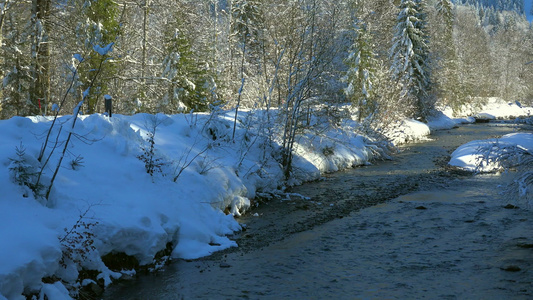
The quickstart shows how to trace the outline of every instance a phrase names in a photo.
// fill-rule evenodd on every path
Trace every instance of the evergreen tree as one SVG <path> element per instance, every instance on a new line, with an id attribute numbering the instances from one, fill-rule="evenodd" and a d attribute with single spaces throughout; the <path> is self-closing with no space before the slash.
<path id="1" fill-rule="evenodd" d="M 30 72 L 30 61 L 27 56 L 24 56 L 19 49 L 23 47 L 26 41 L 22 40 L 19 40 L 20 36 L 14 32 L 4 40 L 6 46 L 2 48 L 5 59 L 4 63 L 11 68 L 6 73 L 1 86 L 3 92 L 4 99 L 2 99 L 2 116 L 6 117 L 14 115 L 32 115 L 30 108 L 32 104 L 29 100 L 29 91 L 32 81 L 32 75 Z"/>
<path id="2" fill-rule="evenodd" d="M 86 16 L 86 20 L 78 25 L 78 29 L 77 36 L 79 37 L 80 49 L 86 62 L 83 63 L 79 71 L 79 75 L 81 83 L 79 92 L 86 90 L 90 83 L 94 75 L 95 70 L 101 68 L 99 77 L 90 90 L 86 101 L 87 109 L 87 113 L 91 114 L 97 111 L 98 99 L 105 94 L 108 94 L 108 79 L 115 74 L 118 68 L 118 62 L 108 63 L 101 65 L 101 57 L 94 49 L 95 46 L 105 46 L 115 42 L 120 33 L 119 14 L 119 9 L 117 3 L 112 0 L 86 0 L 81 7 L 82 13 Z"/>
<path id="3" fill-rule="evenodd" d="M 232 15 L 231 34 L 236 37 L 237 41 L 241 43 L 241 47 L 246 46 L 256 46 L 260 37 L 260 29 L 263 23 L 262 17 L 260 13 L 260 1 L 254 0 L 234 0 L 232 4 Z"/>
<path id="4" fill-rule="evenodd" d="M 36 111 L 32 109 L 33 104 L 30 99 L 30 90 L 33 84 L 32 70 L 31 49 L 31 28 L 25 25 L 30 24 L 30 15 L 26 13 L 29 8 L 27 3 L 19 3 L 10 3 L 9 9 L 4 8 L 2 18 L 3 42 L 0 48 L 0 55 L 2 55 L 2 65 L 1 65 L 3 76 L 1 77 L 0 90 L 2 90 L 1 108 L 1 114 L 2 118 L 9 117 L 15 115 L 31 115 Z"/>
<path id="5" fill-rule="evenodd" d="M 358 121 L 361 122 L 363 118 L 370 116 L 377 108 L 373 86 L 377 63 L 372 43 L 372 38 L 367 29 L 366 25 L 356 21 L 354 25 L 355 40 L 351 48 L 352 52 L 346 61 L 348 68 L 347 74 L 348 86 L 345 90 L 347 96 L 353 106 L 357 107 L 358 111 Z"/>
<path id="6" fill-rule="evenodd" d="M 179 14 L 171 25 L 167 27 L 166 38 L 164 45 L 165 56 L 163 62 L 162 77 L 168 80 L 167 91 L 159 110 L 164 112 L 173 113 L 187 111 L 192 109 L 196 111 L 205 111 L 209 109 L 209 105 L 216 99 L 215 89 L 216 85 L 213 77 L 210 73 L 206 63 L 191 49 L 191 43 L 180 17 Z"/>
<path id="7" fill-rule="evenodd" d="M 438 94 L 444 104 L 451 106 L 454 111 L 458 110 L 462 104 L 463 100 L 460 94 L 461 84 L 458 79 L 457 52 L 453 38 L 454 14 L 454 7 L 450 0 L 438 0 L 436 4 L 437 18 L 435 21 L 440 26 L 435 34 L 436 38 L 432 42 L 433 50 L 438 56 L 439 67 L 434 74 L 434 81 L 438 89 Z"/>
<path id="8" fill-rule="evenodd" d="M 400 11 L 398 15 L 391 51 L 392 65 L 391 69 L 394 79 L 400 82 L 403 86 L 403 91 L 402 95 L 406 106 L 410 111 L 405 111 L 409 115 L 424 118 L 430 109 L 431 104 L 427 100 L 429 96 L 430 84 L 430 63 L 428 41 L 428 37 L 426 33 L 426 17 L 423 10 L 424 6 L 422 0 L 402 0 L 400 4 Z"/>
<path id="9" fill-rule="evenodd" d="M 437 0 L 436 7 L 437 11 L 441 16 L 446 26 L 445 25 L 446 30 L 445 34 L 449 37 L 452 33 L 453 29 L 453 23 L 454 19 L 453 12 L 453 5 L 450 0 Z"/>

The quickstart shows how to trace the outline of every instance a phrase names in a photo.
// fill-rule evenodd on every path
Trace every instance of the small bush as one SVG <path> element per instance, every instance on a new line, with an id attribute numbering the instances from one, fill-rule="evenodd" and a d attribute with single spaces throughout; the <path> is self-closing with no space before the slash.
<path id="1" fill-rule="evenodd" d="M 11 175 L 13 181 L 20 186 L 27 187 L 33 192 L 34 196 L 39 196 L 43 190 L 43 186 L 37 182 L 37 179 L 39 174 L 38 161 L 32 162 L 25 152 L 26 150 L 22 143 L 16 147 L 16 157 L 10 159 L 9 171 Z M 27 197 L 26 193 L 24 196 Z"/>
<path id="2" fill-rule="evenodd" d="M 94 243 L 94 235 L 92 228 L 98 224 L 98 222 L 86 222 L 85 218 L 90 209 L 90 206 L 84 213 L 80 214 L 79 218 L 76 222 L 70 229 L 64 228 L 65 235 L 59 239 L 63 250 L 63 255 L 60 261 L 60 265 L 65 268 L 67 267 L 67 262 L 71 261 L 79 266 L 88 259 L 90 253 L 96 250 Z"/>
<path id="3" fill-rule="evenodd" d="M 143 154 L 137 156 L 137 158 L 141 160 L 145 165 L 146 172 L 151 176 L 153 176 L 155 172 L 162 173 L 162 168 L 165 164 L 161 158 L 155 158 L 155 141 L 154 134 L 150 132 L 148 135 L 148 146 L 141 146 L 142 151 L 143 149 Z"/>
<path id="4" fill-rule="evenodd" d="M 216 163 L 217 158 L 211 158 L 208 156 L 203 156 L 201 160 L 198 160 L 197 164 L 198 168 L 198 172 L 202 175 L 203 175 L 207 174 L 210 170 L 221 167 L 220 166 L 220 165 Z"/>

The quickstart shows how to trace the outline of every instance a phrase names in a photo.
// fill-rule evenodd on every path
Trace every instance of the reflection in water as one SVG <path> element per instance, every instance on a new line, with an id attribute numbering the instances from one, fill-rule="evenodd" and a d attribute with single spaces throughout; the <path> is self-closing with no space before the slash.
<path id="1" fill-rule="evenodd" d="M 348 216 L 288 237 L 281 241 L 247 253 L 234 252 L 227 255 L 222 262 L 212 260 L 178 261 L 159 275 L 144 277 L 134 282 L 116 285 L 106 292 L 105 299 L 322 299 L 326 298 L 347 299 L 533 299 L 533 256 L 531 250 L 518 245 L 532 243 L 533 222 L 529 211 L 503 208 L 498 185 L 509 176 L 485 175 L 451 180 L 446 189 L 435 188 L 402 196 L 392 201 L 355 212 Z M 475 139 L 509 132 L 509 128 L 499 127 L 486 128 L 478 126 L 437 133 L 437 141 L 409 146 L 410 150 L 403 153 L 398 161 L 333 174 L 324 181 L 302 186 L 295 190 L 300 193 L 309 192 L 315 201 L 322 201 L 324 189 L 335 189 L 337 197 L 346 197 L 355 191 L 351 187 L 354 181 L 378 184 L 381 176 L 406 176 L 406 172 L 429 172 L 435 168 L 432 157 L 446 154 L 449 146 Z M 516 272 L 509 272 L 509 267 L 517 267 Z"/>

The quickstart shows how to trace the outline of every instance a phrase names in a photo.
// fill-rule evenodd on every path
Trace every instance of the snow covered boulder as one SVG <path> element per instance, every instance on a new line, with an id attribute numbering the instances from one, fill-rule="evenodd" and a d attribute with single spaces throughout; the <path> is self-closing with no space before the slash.
<path id="1" fill-rule="evenodd" d="M 492 120 L 494 120 L 497 118 L 493 115 L 488 113 L 482 112 L 484 113 L 479 113 L 475 115 L 474 116 L 476 122 L 479 123 L 486 123 Z"/>

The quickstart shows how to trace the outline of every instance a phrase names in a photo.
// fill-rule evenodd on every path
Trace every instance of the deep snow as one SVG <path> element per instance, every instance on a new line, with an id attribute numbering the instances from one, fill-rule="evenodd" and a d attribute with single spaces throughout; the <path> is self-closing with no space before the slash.
<path id="1" fill-rule="evenodd" d="M 42 199 L 35 199 L 28 189 L 15 184 L 9 168 L 16 157 L 16 147 L 24 146 L 26 162 L 35 166 L 37 156 L 51 122 L 49 117 L 18 117 L 0 121 L 0 182 L 2 186 L 0 203 L 0 299 L 24 299 L 23 292 L 36 293 L 53 299 L 68 298 L 65 287 L 62 283 L 44 284 L 41 278 L 54 275 L 75 288 L 79 267 L 98 270 L 107 284 L 123 275 L 109 270 L 99 257 L 112 252 L 123 252 L 137 258 L 141 264 L 151 264 L 155 254 L 169 243 L 174 245 L 172 257 L 195 259 L 225 248 L 238 246 L 225 236 L 241 228 L 234 218 L 244 212 L 258 191 L 265 192 L 276 190 L 283 178 L 282 170 L 274 158 L 280 149 L 275 140 L 271 143 L 265 137 L 266 127 L 257 126 L 267 121 L 264 112 L 241 111 L 235 141 L 231 136 L 234 112 L 228 111 L 211 115 L 203 114 L 114 116 L 110 118 L 99 114 L 80 117 L 74 129 L 76 137 L 72 140 L 47 202 Z M 355 122 L 347 121 L 335 128 L 326 128 L 318 134 L 306 130 L 297 141 L 293 184 L 320 178 L 321 174 L 368 163 L 383 151 L 373 140 L 357 134 Z M 74 235 L 93 240 L 95 249 L 86 253 L 70 248 L 74 260 L 79 260 L 81 267 L 67 260 L 65 268 L 60 265 L 62 253 L 74 245 L 69 242 Z M 395 136 L 397 142 L 421 139 L 430 132 L 428 125 L 408 119 L 400 130 L 404 134 Z M 147 140 L 155 125 L 155 158 L 162 168 L 155 168 L 153 176 L 147 174 L 144 163 L 139 158 L 149 146 Z M 51 178 L 65 139 L 72 116 L 63 116 L 57 120 L 65 126 L 58 139 L 59 143 L 45 171 L 45 178 Z M 429 126 L 433 128 L 450 128 L 459 123 L 444 115 L 430 121 Z M 76 224 L 85 226 L 77 227 L 69 236 L 64 232 L 73 229 Z M 53 143 L 58 132 L 58 125 L 52 135 Z M 75 162 L 77 157 L 82 158 L 80 166 Z M 49 146 L 46 153 L 53 151 Z"/>

